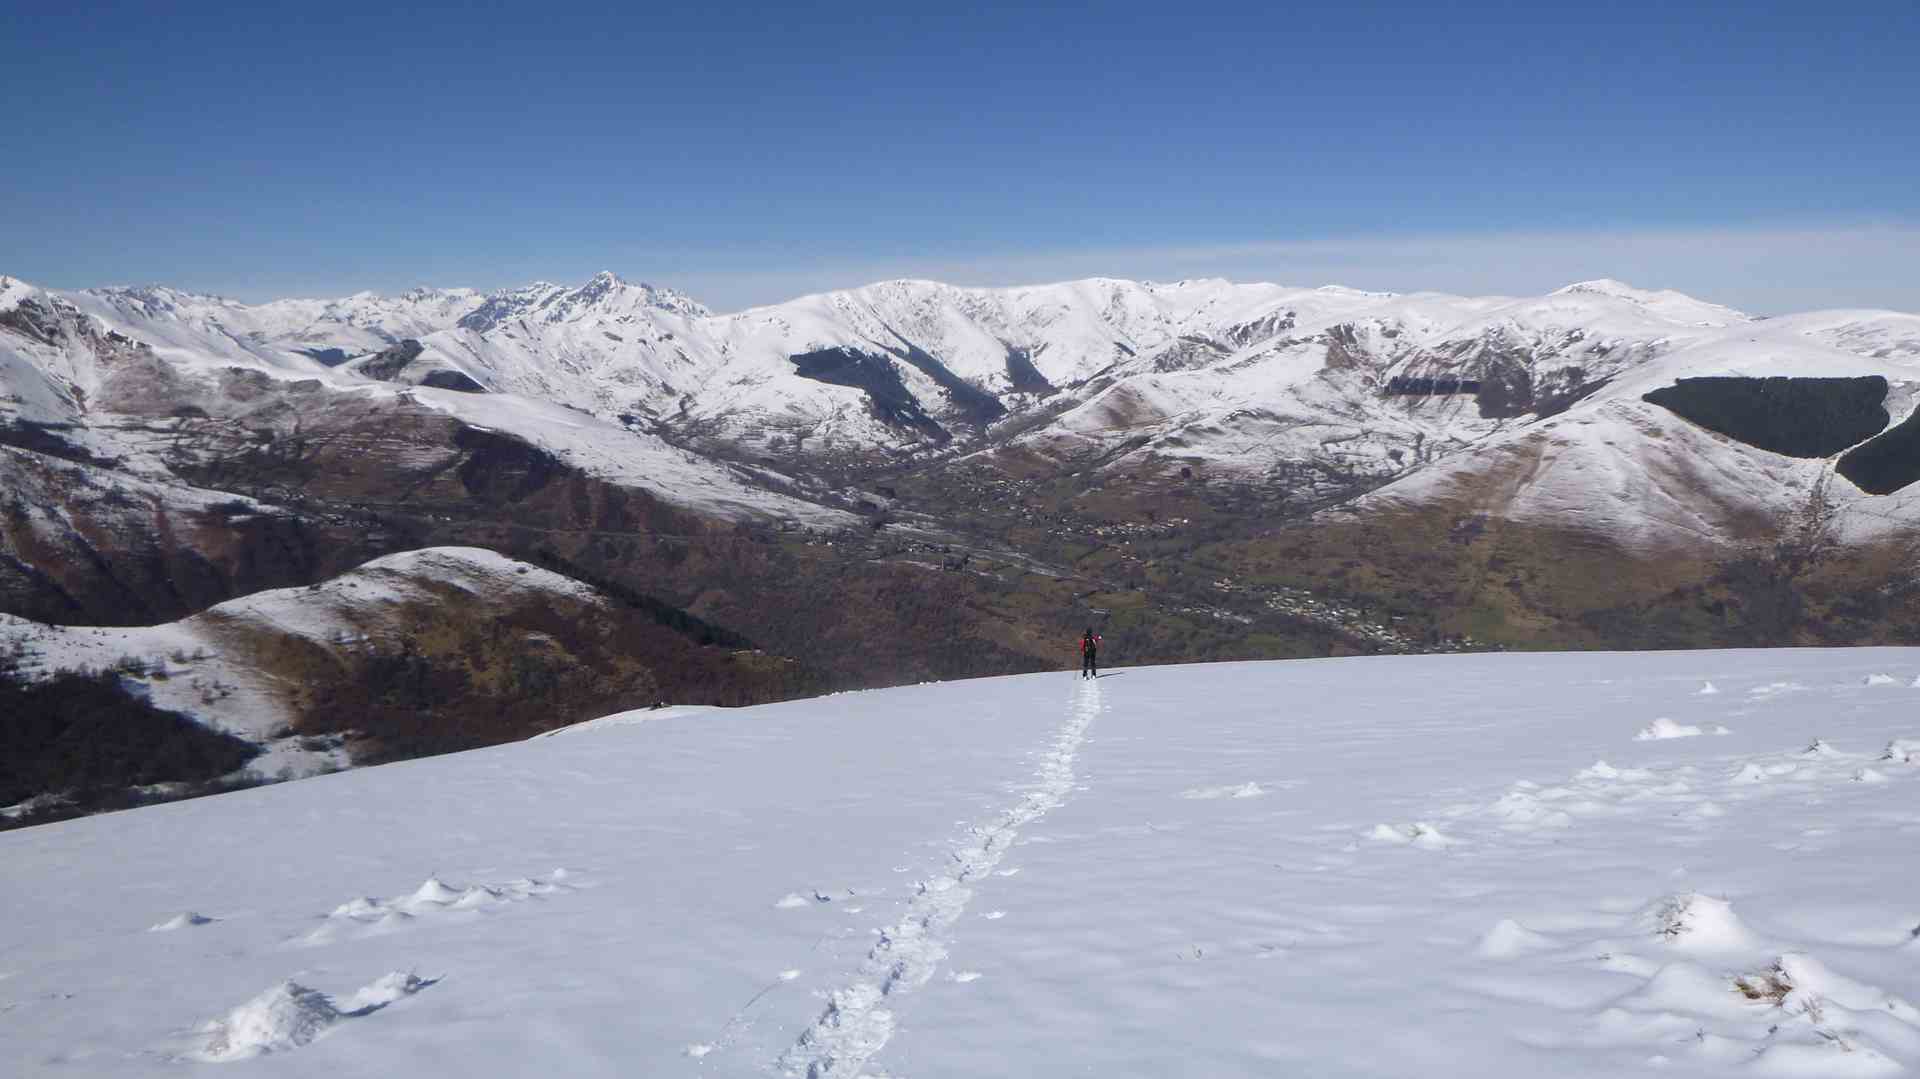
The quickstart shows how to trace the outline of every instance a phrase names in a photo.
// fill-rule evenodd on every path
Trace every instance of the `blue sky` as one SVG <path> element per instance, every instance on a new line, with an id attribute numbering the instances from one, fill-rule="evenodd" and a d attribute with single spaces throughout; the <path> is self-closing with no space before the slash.
<path id="1" fill-rule="evenodd" d="M 903 274 L 993 285 L 1098 273 L 1162 278 L 1208 274 L 1378 288 L 1530 292 L 1597 275 L 1680 289 L 1761 311 L 1852 303 L 1920 309 L 1920 5 L 1884 4 L 1167 4 L 944 6 L 787 3 L 777 6 L 246 4 L 19 5 L 0 0 L 0 84 L 12 121 L 0 172 L 0 271 L 58 287 L 157 281 L 249 299 L 453 283 L 492 288 L 533 279 L 580 280 L 600 269 L 685 288 L 723 308 Z"/>

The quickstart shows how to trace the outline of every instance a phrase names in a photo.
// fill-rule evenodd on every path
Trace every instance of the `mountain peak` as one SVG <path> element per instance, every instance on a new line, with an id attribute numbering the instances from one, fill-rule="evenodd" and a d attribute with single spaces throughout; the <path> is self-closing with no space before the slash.
<path id="1" fill-rule="evenodd" d="M 25 300 L 35 295 L 38 291 L 34 286 L 20 279 L 0 274 L 0 312 L 11 310 Z"/>
<path id="2" fill-rule="evenodd" d="M 1596 294 L 1631 299 L 1641 298 L 1652 294 L 1647 290 L 1643 290 L 1616 279 L 1608 278 L 1598 278 L 1573 283 L 1556 290 L 1550 295 Z"/>
<path id="3" fill-rule="evenodd" d="M 601 271 L 577 288 L 543 282 L 495 292 L 459 323 L 462 327 L 483 333 L 505 322 L 521 318 L 553 323 L 571 321 L 594 312 L 627 313 L 636 308 L 650 308 L 693 319 L 710 315 L 708 308 L 675 289 L 630 283 L 612 271 Z"/>
<path id="4" fill-rule="evenodd" d="M 1550 293 L 1549 297 L 1597 296 L 1631 303 L 1660 317 L 1691 325 L 1718 326 L 1750 321 L 1752 317 L 1734 309 L 1702 300 L 1674 290 L 1656 290 L 1642 289 L 1613 278 L 1600 278 L 1570 284 Z"/>

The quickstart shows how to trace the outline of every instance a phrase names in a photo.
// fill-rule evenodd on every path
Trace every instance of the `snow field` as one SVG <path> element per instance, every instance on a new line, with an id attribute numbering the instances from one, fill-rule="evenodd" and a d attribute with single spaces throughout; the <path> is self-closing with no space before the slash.
<path id="1" fill-rule="evenodd" d="M 1079 681 L 1067 718 L 1041 762 L 1032 789 L 990 823 L 968 827 L 964 845 L 952 851 L 950 871 L 917 884 L 903 921 L 879 931 L 856 980 L 830 993 L 826 1010 L 779 1061 L 783 1071 L 811 1079 L 860 1075 L 868 1061 L 885 1046 L 893 1031 L 893 1014 L 884 1004 L 898 994 L 925 985 L 948 953 L 947 940 L 951 928 L 965 911 L 974 891 L 967 884 L 990 874 L 1018 838 L 1019 830 L 1061 805 L 1073 792 L 1073 761 L 1090 725 L 1103 707 L 1099 679 Z M 979 979 L 979 972 L 954 972 L 952 980 L 962 983 Z"/>
<path id="2" fill-rule="evenodd" d="M 217 1059 L 279 1077 L 444 1073 L 703 1076 L 1170 1075 L 1883 1075 L 1920 1066 L 1920 890 L 1909 850 L 1920 836 L 1920 726 L 1905 685 L 1867 684 L 1869 674 L 1920 672 L 1920 649 L 1424 657 L 1123 669 L 1090 684 L 1067 672 L 911 687 L 639 722 L 0 835 L 0 1074 L 179 1075 L 183 1062 Z M 1633 732 L 1656 715 L 1728 735 L 1640 741 Z M 153 933 L 185 911 L 207 920 Z"/>

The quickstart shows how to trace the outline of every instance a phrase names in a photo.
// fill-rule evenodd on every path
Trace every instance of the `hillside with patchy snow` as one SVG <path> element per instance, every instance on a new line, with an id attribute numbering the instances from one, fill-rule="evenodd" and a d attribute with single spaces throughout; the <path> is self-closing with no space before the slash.
<path id="1" fill-rule="evenodd" d="M 1913 719 L 1920 650 L 1871 649 L 1361 659 L 1114 670 L 1092 683 L 1066 673 L 914 686 L 741 710 L 628 714 L 549 738 L 0 835 L 0 1070 L 23 1076 L 176 1074 L 212 1063 L 282 1076 L 454 1072 L 750 1076 L 977 1075 L 1894 1076 L 1920 1065 L 1920 880 L 1906 851 L 1920 834 L 1920 726 Z"/>
<path id="2" fill-rule="evenodd" d="M 31 686 L 70 672 L 108 671 L 125 694 L 247 744 L 260 751 L 232 781 L 293 778 L 342 767 L 517 739 L 620 708 L 663 703 L 735 704 L 815 689 L 814 674 L 676 610 L 643 606 L 557 573 L 478 548 L 438 547 L 385 556 L 310 586 L 269 590 L 223 602 L 182 620 L 150 626 L 54 626 L 0 613 L 0 656 L 9 677 Z M 117 796 L 115 791 L 36 790 L 31 807 L 0 808 L 10 816 Z M 62 739 L 41 748 L 48 756 L 76 752 Z M 105 745 L 116 735 L 109 726 L 88 736 Z"/>

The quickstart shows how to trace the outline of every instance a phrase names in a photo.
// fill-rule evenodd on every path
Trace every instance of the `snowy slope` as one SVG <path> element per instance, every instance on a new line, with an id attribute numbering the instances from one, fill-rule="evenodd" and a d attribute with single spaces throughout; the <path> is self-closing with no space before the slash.
<path id="1" fill-rule="evenodd" d="M 169 1075 L 200 1059 L 281 1076 L 434 1073 L 613 1075 L 1504 1075 L 1880 1076 L 1920 1065 L 1920 883 L 1908 851 L 1920 832 L 1920 726 L 1912 716 L 1920 649 L 1390 658 L 1123 670 L 1090 684 L 1064 673 L 923 686 L 592 727 L 552 738 L 0 835 L 0 1070 L 22 1075 Z"/>
<path id="2" fill-rule="evenodd" d="M 1826 504 L 1834 539 L 1861 543 L 1903 533 L 1920 521 L 1920 486 L 1875 496 L 1834 475 L 1834 460 L 1785 457 L 1697 427 L 1641 396 L 1688 377 L 1884 377 L 1889 384 L 1885 404 L 1892 427 L 1911 417 L 1920 405 L 1920 319 L 1888 312 L 1825 312 L 1742 324 L 1687 343 L 1627 371 L 1561 416 L 1484 434 L 1471 454 L 1462 454 L 1382 488 L 1360 503 L 1416 505 L 1469 489 L 1486 494 L 1485 478 L 1491 471 L 1518 471 L 1525 478 L 1494 492 L 1484 509 L 1515 520 L 1576 525 L 1616 537 L 1628 546 L 1654 547 L 1679 541 L 1718 542 L 1737 532 L 1740 518 L 1779 517 L 1800 511 L 1816 494 Z"/>

